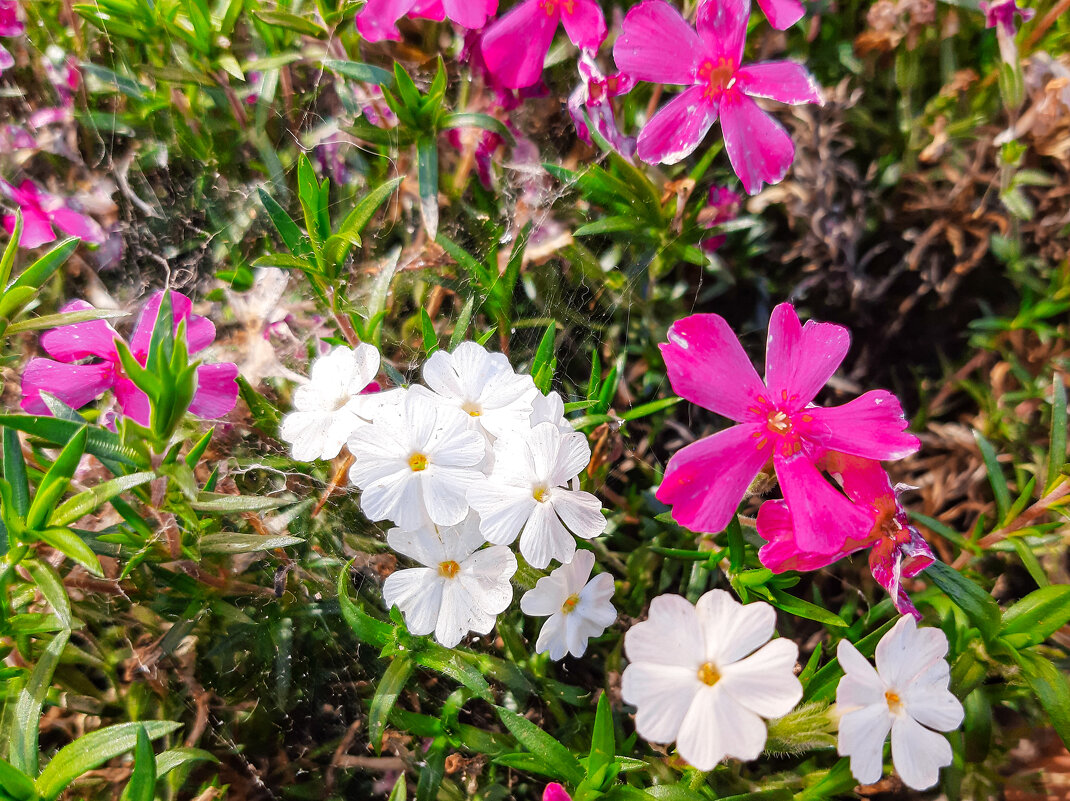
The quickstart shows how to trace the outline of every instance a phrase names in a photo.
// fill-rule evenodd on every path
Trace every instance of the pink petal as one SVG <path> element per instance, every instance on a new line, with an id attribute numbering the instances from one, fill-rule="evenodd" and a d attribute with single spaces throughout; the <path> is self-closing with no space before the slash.
<path id="1" fill-rule="evenodd" d="M 170 291 L 175 331 L 182 320 L 187 320 L 186 330 L 188 347 L 191 354 L 202 350 L 213 342 L 215 337 L 215 325 L 206 318 L 192 314 L 192 301 L 186 296 L 178 292 Z M 143 362 L 147 356 L 153 329 L 156 323 L 163 294 L 162 290 L 153 293 L 139 315 L 130 343 L 132 353 Z"/>
<path id="2" fill-rule="evenodd" d="M 722 60 L 736 67 L 740 65 L 742 59 L 750 10 L 750 0 L 700 0 L 697 17 L 697 30 L 707 50 L 712 56 L 714 61 Z"/>
<path id="3" fill-rule="evenodd" d="M 694 75 L 702 55 L 703 45 L 695 31 L 673 6 L 663 0 L 646 0 L 630 10 L 624 20 L 621 34 L 616 40 L 613 50 L 614 61 L 620 70 L 634 79 L 657 83 L 691 85 L 694 81 Z"/>
<path id="4" fill-rule="evenodd" d="M 88 243 L 95 244 L 102 244 L 106 238 L 103 229 L 93 220 L 89 217 L 64 207 L 55 210 L 51 214 L 52 221 L 56 226 L 69 235 L 77 237 Z"/>
<path id="5" fill-rule="evenodd" d="M 474 29 L 482 28 L 490 17 L 494 15 L 497 9 L 498 0 L 443 0 L 445 14 L 455 23 L 465 28 Z"/>
<path id="6" fill-rule="evenodd" d="M 663 481 L 656 493 L 659 500 L 672 506 L 672 516 L 680 524 L 695 532 L 720 532 L 728 525 L 751 483 L 768 460 L 772 451 L 770 444 L 759 448 L 758 443 L 764 429 L 756 424 L 737 425 L 695 442 L 678 451 L 670 458 Z"/>
<path id="7" fill-rule="evenodd" d="M 735 75 L 737 87 L 748 96 L 772 99 L 787 104 L 822 103 L 821 90 L 815 79 L 802 65 L 792 61 L 774 61 L 751 64 L 738 70 Z"/>
<path id="8" fill-rule="evenodd" d="M 209 419 L 221 417 L 228 413 L 234 408 L 238 395 L 238 386 L 235 380 L 238 374 L 236 365 L 229 363 L 215 363 L 199 366 L 197 370 L 198 387 L 188 411 L 199 417 Z"/>
<path id="9" fill-rule="evenodd" d="M 117 362 L 116 350 L 114 340 L 120 336 L 109 323 L 103 320 L 87 321 L 48 330 L 41 335 L 40 342 L 43 349 L 56 360 L 69 363 L 94 356 Z M 63 313 L 95 309 L 87 301 L 77 300 L 69 303 L 59 310 Z"/>
<path id="10" fill-rule="evenodd" d="M 606 36 L 606 24 L 601 8 L 595 0 L 574 0 L 571 12 L 568 5 L 562 5 L 561 20 L 567 35 L 572 43 L 581 49 L 593 52 L 598 50 Z"/>
<path id="11" fill-rule="evenodd" d="M 782 303 L 775 307 L 770 318 L 767 341 L 765 382 L 775 401 L 797 396 L 792 408 L 799 409 L 809 403 L 835 372 L 845 356 L 850 344 L 850 335 L 847 329 L 839 325 L 809 321 L 803 327 L 791 303 Z"/>
<path id="12" fill-rule="evenodd" d="M 697 314 L 674 322 L 667 334 L 668 342 L 660 345 L 672 387 L 677 394 L 696 404 L 736 421 L 754 420 L 755 414 L 751 409 L 765 393 L 765 389 L 737 338 L 725 320 L 716 314 Z"/>
<path id="13" fill-rule="evenodd" d="M 795 424 L 799 433 L 810 441 L 830 450 L 877 460 L 896 460 L 916 452 L 921 445 L 917 437 L 906 431 L 907 423 L 898 399 L 887 391 L 875 389 L 844 405 L 833 407 L 817 407 L 806 409 Z"/>
<path id="14" fill-rule="evenodd" d="M 42 390 L 56 397 L 74 409 L 78 409 L 100 396 L 115 383 L 116 376 L 113 364 L 78 365 L 64 364 L 47 359 L 35 358 L 28 363 L 22 375 L 22 393 L 21 408 L 31 414 L 51 414 L 40 394 Z"/>
<path id="15" fill-rule="evenodd" d="M 779 456 L 774 457 L 775 471 L 793 520 L 795 540 L 801 550 L 823 554 L 832 554 L 842 550 L 851 542 L 864 541 L 873 527 L 874 517 L 872 512 L 856 505 L 826 481 L 805 452 L 786 458 Z"/>
<path id="16" fill-rule="evenodd" d="M 897 505 L 896 497 L 888 476 L 879 461 L 859 457 L 833 451 L 829 451 L 823 459 L 824 469 L 833 476 L 852 500 L 859 504 L 885 510 L 894 510 Z"/>
<path id="17" fill-rule="evenodd" d="M 396 26 L 396 21 L 407 14 L 414 4 L 416 0 L 370 0 L 356 17 L 356 27 L 363 38 L 369 42 L 376 42 L 388 39 L 400 41 L 401 35 Z"/>
<path id="18" fill-rule="evenodd" d="M 444 20 L 446 15 L 443 0 L 417 0 L 408 13 L 409 17 L 428 19 L 434 21 L 440 21 Z"/>
<path id="19" fill-rule="evenodd" d="M 497 80 L 508 88 L 522 88 L 535 84 L 540 78 L 544 62 L 558 24 L 559 14 L 544 10 L 538 0 L 525 0 L 493 23 L 486 31 L 481 42 L 481 51 L 487 67 Z"/>
<path id="20" fill-rule="evenodd" d="M 761 188 L 763 183 L 775 184 L 784 177 L 794 158 L 794 146 L 788 134 L 780 124 L 758 107 L 755 101 L 738 91 L 728 91 L 723 95 L 720 106 L 722 130 L 731 165 L 749 194 L 756 194 Z"/>
<path id="21" fill-rule="evenodd" d="M 804 14 L 803 4 L 797 0 L 758 0 L 759 5 L 772 26 L 779 30 L 785 30 L 800 20 Z"/>
<path id="22" fill-rule="evenodd" d="M 15 59 L 7 49 L 0 45 L 0 75 L 7 69 L 12 68 L 15 64 Z"/>
<path id="23" fill-rule="evenodd" d="M 717 108 L 705 95 L 706 87 L 701 85 L 688 88 L 660 109 L 645 126 L 639 135 L 637 145 L 638 156 L 645 162 L 674 164 L 687 156 L 697 148 L 717 118 Z"/>
<path id="24" fill-rule="evenodd" d="M 551 783 L 545 786 L 542 801 L 573 801 L 562 785 L 555 783 Z"/>
<path id="25" fill-rule="evenodd" d="M 23 227 L 19 243 L 20 248 L 32 249 L 56 239 L 49 217 L 37 208 L 24 206 L 22 210 L 23 218 Z M 15 223 L 15 215 L 4 216 L 3 225 L 8 235 L 13 234 Z"/>
<path id="26" fill-rule="evenodd" d="M 123 415 L 146 427 L 150 425 L 151 407 L 148 397 L 131 381 L 123 376 L 115 383 L 114 392 L 121 409 Z"/>
<path id="27" fill-rule="evenodd" d="M 788 570 L 807 571 L 819 569 L 832 564 L 847 555 L 850 551 L 837 551 L 830 554 L 822 554 L 801 550 L 795 540 L 793 521 L 787 505 L 783 500 L 765 501 L 759 510 L 756 522 L 757 533 L 768 542 L 758 551 L 761 564 L 776 573 L 781 573 Z"/>

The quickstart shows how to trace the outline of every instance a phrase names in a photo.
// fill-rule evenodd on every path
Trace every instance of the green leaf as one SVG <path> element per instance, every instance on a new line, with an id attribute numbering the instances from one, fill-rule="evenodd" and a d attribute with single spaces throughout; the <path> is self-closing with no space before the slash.
<path id="1" fill-rule="evenodd" d="M 618 216 L 608 216 L 585 224 L 579 227 L 573 232 L 573 236 L 586 236 L 635 231 L 641 228 L 642 222 L 633 215 L 620 215 Z"/>
<path id="2" fill-rule="evenodd" d="M 211 753 L 202 749 L 186 747 L 181 747 L 167 750 L 156 756 L 156 771 L 157 779 L 181 766 L 191 763 L 204 761 L 218 763 L 218 759 Z"/>
<path id="3" fill-rule="evenodd" d="M 36 775 L 38 771 L 38 736 L 42 707 L 61 655 L 68 642 L 70 631 L 64 630 L 56 634 L 40 657 L 27 684 L 20 691 L 16 705 L 11 730 L 7 732 L 8 745 L 8 756 L 14 768 L 30 776 Z"/>
<path id="4" fill-rule="evenodd" d="M 0 320 L 6 320 L 16 317 L 21 311 L 37 294 L 39 290 L 33 287 L 10 287 L 0 298 Z"/>
<path id="5" fill-rule="evenodd" d="M 189 505 L 197 511 L 236 513 L 263 511 L 276 508 L 291 502 L 285 499 L 260 496 L 233 495 L 210 492 L 200 492 L 197 500 Z"/>
<path id="6" fill-rule="evenodd" d="M 11 487 L 14 510 L 18 516 L 24 518 L 29 508 L 29 488 L 25 462 L 18 433 L 14 430 L 9 428 L 3 428 L 3 475 Z"/>
<path id="7" fill-rule="evenodd" d="M 457 348 L 465 339 L 474 312 L 475 304 L 475 296 L 470 296 L 462 308 L 450 337 L 449 347 L 451 351 Z"/>
<path id="8" fill-rule="evenodd" d="M 425 754 L 424 763 L 419 773 L 416 796 L 416 801 L 436 801 L 445 771 L 445 760 L 448 743 L 447 739 L 443 737 L 438 737 L 432 743 Z"/>
<path id="9" fill-rule="evenodd" d="M 314 251 L 318 252 L 326 238 L 330 235 L 329 224 L 323 224 L 327 212 L 322 203 L 321 187 L 311 163 L 307 156 L 303 152 L 298 159 L 297 178 L 299 198 L 306 226 L 307 233 L 312 243 Z"/>
<path id="10" fill-rule="evenodd" d="M 202 536 L 198 543 L 201 554 L 215 553 L 228 554 L 247 553 L 289 547 L 303 543 L 303 539 L 286 535 L 266 536 L 250 533 L 225 532 Z"/>
<path id="11" fill-rule="evenodd" d="M 999 522 L 1007 522 L 1005 518 L 1011 505 L 1011 495 L 1005 477 L 1000 466 L 993 445 L 978 431 L 974 431 L 975 438 L 986 466 L 989 481 L 993 489 L 998 511 Z"/>
<path id="12" fill-rule="evenodd" d="M 138 726 L 134 762 L 130 778 L 121 796 L 119 801 L 153 801 L 155 795 L 156 771 L 156 761 L 151 742 L 143 725 Z"/>
<path id="13" fill-rule="evenodd" d="M 994 636 L 1000 624 L 1001 612 L 998 604 L 987 592 L 975 583 L 966 578 L 953 568 L 937 560 L 926 569 L 925 576 L 932 580 L 952 601 L 964 611 L 971 621 L 981 632 L 986 641 Z"/>
<path id="14" fill-rule="evenodd" d="M 275 199 L 261 187 L 258 191 L 261 202 L 264 206 L 273 224 L 286 246 L 294 256 L 301 256 L 310 253 L 311 251 L 300 229 L 296 223 Z"/>
<path id="15" fill-rule="evenodd" d="M 489 685 L 480 670 L 459 650 L 446 648 L 430 642 L 415 653 L 413 658 L 421 666 L 444 674 L 461 684 L 475 695 L 489 702 L 493 700 Z"/>
<path id="16" fill-rule="evenodd" d="M 1008 641 L 1014 648 L 1025 648 L 1042 643 L 1070 620 L 1070 585 L 1054 585 L 1041 588 L 1031 593 L 1003 612 L 1000 636 Z"/>
<path id="17" fill-rule="evenodd" d="M 12 283 L 11 288 L 24 287 L 40 289 L 44 284 L 58 268 L 64 264 L 77 248 L 81 240 L 75 237 L 71 237 L 62 241 L 37 260 Z"/>
<path id="18" fill-rule="evenodd" d="M 28 776 L 15 768 L 5 760 L 0 759 L 0 788 L 5 793 L 18 801 L 32 801 L 35 797 L 35 791 L 32 779 Z"/>
<path id="19" fill-rule="evenodd" d="M 412 673 L 414 665 L 409 655 L 403 653 L 397 655 L 389 665 L 378 685 L 370 705 L 369 714 L 369 739 L 377 754 L 380 752 L 386 721 L 400 694 Z"/>
<path id="20" fill-rule="evenodd" d="M 1030 651 L 1016 652 L 1016 657 L 1028 685 L 1047 714 L 1054 729 L 1066 746 L 1070 748 L 1070 686 L 1066 675 L 1049 660 Z"/>
<path id="21" fill-rule="evenodd" d="M 1067 460 L 1067 395 L 1062 376 L 1057 371 L 1053 380 L 1053 396 L 1047 470 L 1045 489 L 1045 494 L 1051 491 L 1060 481 L 1065 480 L 1061 471 Z"/>
<path id="22" fill-rule="evenodd" d="M 114 725 L 88 733 L 60 749 L 38 777 L 35 783 L 38 794 L 46 801 L 53 801 L 78 777 L 136 746 L 139 730 L 143 728 L 150 739 L 158 739 L 180 728 L 182 723 L 170 721 L 149 721 L 143 723 L 137 722 Z"/>
<path id="23" fill-rule="evenodd" d="M 659 412 L 671 407 L 681 402 L 682 398 L 678 397 L 661 399 L 637 406 L 630 409 L 620 416 L 622 420 L 629 421 L 639 419 Z"/>
<path id="24" fill-rule="evenodd" d="M 532 362 L 531 373 L 536 385 L 544 395 L 551 390 L 553 374 L 556 367 L 556 358 L 554 354 L 555 334 L 556 323 L 550 323 L 543 335 Z"/>
<path id="25" fill-rule="evenodd" d="M 441 129 L 468 128 L 478 128 L 498 134 L 511 146 L 516 143 L 512 133 L 506 125 L 496 118 L 487 114 L 472 112 L 454 112 L 445 115 L 440 123 Z"/>
<path id="26" fill-rule="evenodd" d="M 345 218 L 339 228 L 339 234 L 358 234 L 362 231 L 379 207 L 391 196 L 402 181 L 403 177 L 399 177 L 384 182 L 366 194 L 356 205 Z"/>
<path id="27" fill-rule="evenodd" d="M 88 439 L 88 427 L 84 424 L 63 448 L 40 482 L 32 500 L 26 516 L 26 526 L 31 529 L 39 529 L 52 514 L 55 505 L 65 492 L 86 448 Z"/>
<path id="28" fill-rule="evenodd" d="M 815 621 L 834 628 L 847 628 L 849 624 L 841 617 L 824 608 L 791 595 L 776 587 L 765 586 L 749 588 L 767 599 L 774 606 L 795 616 Z"/>
<path id="29" fill-rule="evenodd" d="M 346 77 L 360 82 L 371 83 L 390 88 L 394 83 L 394 76 L 392 72 L 366 63 L 331 59 L 324 59 L 322 63 L 324 67 Z"/>
<path id="30" fill-rule="evenodd" d="M 311 16 L 301 16 L 284 11 L 274 10 L 258 10 L 253 12 L 254 16 L 266 24 L 284 28 L 300 34 L 323 39 L 328 38 L 329 32 L 319 25 L 312 21 Z"/>
<path id="31" fill-rule="evenodd" d="M 607 693 L 603 692 L 600 696 L 597 705 L 590 750 L 587 762 L 587 772 L 589 776 L 598 770 L 612 763 L 615 752 L 615 740 L 612 711 Z"/>
<path id="32" fill-rule="evenodd" d="M 438 337 L 426 308 L 421 307 L 420 312 L 421 329 L 423 346 L 425 353 L 429 356 L 438 350 Z"/>
<path id="33" fill-rule="evenodd" d="M 70 529 L 63 527 L 52 527 L 34 530 L 30 532 L 39 539 L 85 567 L 96 576 L 103 577 L 103 570 L 96 555 L 79 535 Z"/>
<path id="34" fill-rule="evenodd" d="M 15 256 L 18 250 L 24 223 L 21 208 L 16 208 L 14 217 L 15 217 L 13 229 L 3 252 L 0 256 L 0 291 L 6 287 L 13 269 Z"/>
<path id="35" fill-rule="evenodd" d="M 573 785 L 579 784 L 585 775 L 579 762 L 566 747 L 551 735 L 529 720 L 503 707 L 496 707 L 499 718 L 518 741 L 543 763 L 547 770 L 553 771 L 552 775 L 562 779 Z"/>
<path id="36" fill-rule="evenodd" d="M 72 622 L 72 617 L 69 599 L 60 577 L 53 567 L 47 562 L 35 560 L 28 560 L 23 562 L 44 598 L 52 607 L 57 617 L 64 627 L 71 628 Z"/>
<path id="37" fill-rule="evenodd" d="M 407 778 L 405 772 L 402 771 L 395 782 L 387 801 L 407 801 Z"/>
<path id="38" fill-rule="evenodd" d="M 76 421 L 41 415 L 26 415 L 0 414 L 0 425 L 20 430 L 55 445 L 63 445 L 69 443 L 79 430 L 85 426 L 84 421 Z M 104 461 L 120 462 L 132 466 L 149 466 L 137 452 L 123 445 L 117 434 L 102 428 L 90 428 L 86 445 L 86 452 Z"/>
<path id="39" fill-rule="evenodd" d="M 395 635 L 394 626 L 371 617 L 357 604 L 350 597 L 348 592 L 349 578 L 352 561 L 350 561 L 340 573 L 337 584 L 337 593 L 343 617 L 359 640 L 375 647 L 382 648 L 392 641 Z"/>
<path id="40" fill-rule="evenodd" d="M 14 333 L 22 331 L 48 329 L 90 321 L 119 319 L 128 316 L 128 312 L 104 309 L 87 309 L 89 310 L 60 313 L 31 318 L 14 323 L 8 327 L 7 332 Z"/>
<path id="41" fill-rule="evenodd" d="M 437 143 L 434 137 L 428 136 L 421 136 L 416 143 L 417 153 L 420 208 L 425 229 L 429 238 L 434 239 L 437 234 L 439 218 L 438 195 L 438 154 Z"/>
<path id="42" fill-rule="evenodd" d="M 157 476 L 154 472 L 145 471 L 115 478 L 101 483 L 70 498 L 54 510 L 49 520 L 49 526 L 66 526 L 94 510 L 104 503 L 128 490 L 152 480 Z"/>

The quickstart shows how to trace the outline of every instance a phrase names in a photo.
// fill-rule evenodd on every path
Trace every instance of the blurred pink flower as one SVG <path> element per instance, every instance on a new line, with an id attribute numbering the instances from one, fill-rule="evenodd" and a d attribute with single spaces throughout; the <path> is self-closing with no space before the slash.
<path id="1" fill-rule="evenodd" d="M 582 82 L 568 98 L 568 109 L 581 140 L 591 145 L 592 141 L 584 116 L 584 109 L 600 135 L 616 150 L 629 158 L 634 155 L 636 146 L 635 138 L 622 135 L 617 125 L 612 102 L 612 98 L 626 94 L 635 86 L 635 80 L 620 72 L 605 77 L 592 57 L 585 53 L 581 55 L 578 67 Z"/>
<path id="2" fill-rule="evenodd" d="M 542 801 L 573 801 L 563 786 L 557 783 L 549 783 L 544 789 Z"/>
<path id="3" fill-rule="evenodd" d="M 359 33 L 370 43 L 388 39 L 400 41 L 401 37 L 395 23 L 405 15 L 440 21 L 447 18 L 464 28 L 474 29 L 481 28 L 496 11 L 498 0 L 369 0 L 355 19 Z"/>
<path id="4" fill-rule="evenodd" d="M 767 501 L 760 508 L 757 519 L 757 533 L 767 541 L 758 554 L 762 564 L 776 573 L 792 570 L 813 570 L 830 565 L 846 555 L 870 547 L 869 561 L 871 572 L 878 583 L 888 591 L 898 612 L 911 615 L 920 620 L 921 616 L 901 586 L 901 579 L 915 577 L 934 562 L 933 552 L 919 532 L 911 523 L 898 498 L 900 488 L 893 488 L 887 474 L 878 462 L 836 452 L 827 452 L 817 464 L 833 476 L 856 506 L 868 514 L 867 526 L 859 529 L 842 543 L 840 550 L 830 554 L 813 553 L 802 548 L 797 543 L 789 505 L 784 501 Z"/>
<path id="5" fill-rule="evenodd" d="M 30 249 L 55 240 L 56 236 L 53 226 L 70 235 L 79 237 L 87 243 L 100 245 L 107 237 L 101 228 L 93 219 L 70 208 L 67 200 L 43 191 L 27 178 L 18 188 L 0 179 L 0 195 L 6 196 L 21 209 L 24 223 L 19 246 Z M 3 216 L 3 227 L 10 236 L 14 232 L 15 214 Z"/>
<path id="6" fill-rule="evenodd" d="M 800 20 L 804 14 L 804 7 L 800 0 L 757 0 L 758 4 L 773 27 L 782 30 L 786 30 Z M 704 0 L 704 2 L 716 2 L 716 0 Z"/>
<path id="7" fill-rule="evenodd" d="M 712 228 L 718 225 L 734 220 L 737 216 L 743 199 L 738 193 L 726 187 L 715 187 L 710 187 L 707 206 L 699 213 L 698 222 L 706 228 Z M 709 253 L 716 251 L 724 243 L 726 238 L 724 234 L 719 234 L 704 240 L 700 243 L 703 250 Z"/>
<path id="8" fill-rule="evenodd" d="M 446 133 L 447 140 L 452 147 L 463 154 L 466 148 L 472 148 L 473 156 L 481 185 L 486 189 L 491 189 L 493 185 L 493 175 L 494 157 L 499 148 L 506 143 L 504 138 L 495 132 L 477 128 L 449 129 Z"/>
<path id="9" fill-rule="evenodd" d="M 570 40 L 583 51 L 596 52 L 606 35 L 606 23 L 600 7 L 595 0 L 524 0 L 488 27 L 482 38 L 482 53 L 488 68 L 504 86 L 512 88 L 526 87 L 536 83 L 541 75 L 544 62 L 559 23 L 563 25 Z"/>
<path id="10" fill-rule="evenodd" d="M 831 486 L 814 464 L 827 449 L 871 459 L 899 459 L 918 450 L 919 439 L 904 430 L 908 426 L 897 398 L 887 391 L 871 391 L 842 406 L 823 408 L 810 403 L 846 356 L 850 341 L 848 330 L 839 325 L 809 321 L 804 328 L 790 303 L 782 303 L 773 310 L 768 331 L 765 382 L 759 378 L 742 347 L 724 319 L 714 314 L 697 314 L 673 323 L 661 348 L 673 391 L 690 401 L 734 421 L 738 424 L 686 446 L 671 457 L 656 497 L 671 506 L 674 520 L 696 532 L 718 532 L 725 528 L 755 478 L 771 460 L 793 520 L 796 541 L 802 550 L 828 554 L 840 551 L 845 542 L 869 527 L 869 514 Z"/>
<path id="11" fill-rule="evenodd" d="M 25 33 L 25 25 L 21 18 L 19 4 L 17 0 L 0 0 L 0 37 L 11 37 L 20 36 Z"/>
<path id="12" fill-rule="evenodd" d="M 35 358 L 27 364 L 22 377 L 22 409 L 33 414 L 52 414 L 41 396 L 42 391 L 49 393 L 76 410 L 112 389 L 124 415 L 147 427 L 150 422 L 150 404 L 148 398 L 124 373 L 115 342 L 120 336 L 106 321 L 97 320 L 53 329 L 41 335 L 41 346 L 53 359 Z M 205 418 L 221 417 L 232 409 L 237 400 L 236 365 L 229 363 L 204 364 L 197 368 L 197 389 L 189 409 L 194 415 Z M 182 320 L 187 321 L 186 336 L 190 354 L 203 350 L 215 339 L 215 325 L 206 318 L 192 314 L 192 304 L 189 298 L 177 292 L 171 292 L 175 329 Z M 152 295 L 142 310 L 129 343 L 131 353 L 140 364 L 145 364 L 163 293 L 159 291 Z M 63 313 L 93 309 L 86 301 L 74 301 L 62 308 Z M 82 362 L 94 358 L 100 361 Z"/>
<path id="13" fill-rule="evenodd" d="M 6 70 L 14 66 L 15 60 L 9 51 L 0 44 L 0 75 Z"/>
<path id="14" fill-rule="evenodd" d="M 1030 8 L 1023 8 L 1018 6 L 1016 0 L 993 0 L 989 2 L 981 0 L 978 7 L 985 14 L 986 22 L 986 28 L 993 28 L 998 25 L 1005 35 L 1013 37 L 1017 30 L 1017 23 L 1016 16 L 1021 18 L 1022 22 L 1027 22 L 1035 16 L 1035 10 Z"/>
<path id="15" fill-rule="evenodd" d="M 750 10 L 749 0 L 720 0 L 700 5 L 696 32 L 666 0 L 646 0 L 628 12 L 614 47 L 614 59 L 622 71 L 641 81 L 689 86 L 655 114 L 638 136 L 638 156 L 647 163 L 677 163 L 695 150 L 719 116 L 730 164 L 750 195 L 760 190 L 763 183 L 776 183 L 784 177 L 794 158 L 794 146 L 785 128 L 760 108 L 753 98 L 768 98 L 791 104 L 821 102 L 820 88 L 803 65 L 790 61 L 761 62 L 745 67 L 741 65 Z"/>

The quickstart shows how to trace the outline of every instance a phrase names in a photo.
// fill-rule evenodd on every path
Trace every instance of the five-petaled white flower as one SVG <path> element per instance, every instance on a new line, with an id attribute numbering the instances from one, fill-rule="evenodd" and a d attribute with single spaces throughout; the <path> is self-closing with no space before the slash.
<path id="1" fill-rule="evenodd" d="M 396 528 L 388 533 L 388 544 L 396 551 L 412 558 L 425 567 L 398 570 L 386 578 L 382 595 L 387 606 L 397 605 L 404 615 L 408 629 L 419 636 L 434 633 L 436 641 L 452 649 L 469 632 L 487 634 L 493 628 L 497 615 L 506 609 L 512 598 L 510 579 L 517 569 L 516 557 L 505 546 L 493 546 L 481 549 L 483 541 L 475 521 L 470 518 L 455 527 L 432 527 L 407 532 Z"/>
<path id="2" fill-rule="evenodd" d="M 531 399 L 536 390 L 531 376 L 514 372 L 506 356 L 488 351 L 476 342 L 467 341 L 460 344 L 452 353 L 442 350 L 434 352 L 424 365 L 422 373 L 425 382 L 431 391 L 419 386 L 412 387 L 415 392 L 425 393 L 446 404 L 458 408 L 468 416 L 469 427 L 497 437 L 509 431 L 528 428 L 528 420 L 532 413 Z"/>
<path id="3" fill-rule="evenodd" d="M 564 415 L 564 402 L 560 395 L 553 391 L 545 395 L 535 390 L 531 395 L 532 413 L 530 419 L 530 426 L 533 427 L 542 422 L 550 422 L 557 426 L 563 433 L 568 433 L 574 430 L 571 424 Z"/>
<path id="4" fill-rule="evenodd" d="M 837 688 L 837 708 L 840 714 L 838 748 L 840 755 L 849 756 L 852 774 L 862 784 L 875 784 L 883 774 L 883 747 L 890 730 L 893 765 L 904 783 L 915 790 L 928 789 L 937 783 L 940 769 L 952 762 L 952 748 L 942 732 L 954 730 L 962 723 L 964 713 L 962 704 L 949 690 L 949 666 L 945 658 L 948 648 L 947 638 L 939 628 L 918 628 L 912 615 L 904 615 L 880 641 L 875 652 L 876 670 L 848 640 L 841 640 L 837 650 L 838 660 L 845 673 Z"/>
<path id="5" fill-rule="evenodd" d="M 350 435 L 360 427 L 369 422 L 374 405 L 373 396 L 360 394 L 372 384 L 380 367 L 380 353 L 372 346 L 362 342 L 354 350 L 340 345 L 312 363 L 309 382 L 297 388 L 294 394 L 294 410 L 282 419 L 279 430 L 280 437 L 291 444 L 293 458 L 303 461 L 334 458 Z"/>
<path id="6" fill-rule="evenodd" d="M 798 653 L 797 644 L 784 638 L 769 642 L 775 631 L 775 610 L 763 601 L 742 605 L 721 589 L 704 593 L 695 606 L 679 595 L 662 595 L 652 600 L 647 620 L 632 627 L 625 636 L 624 649 L 629 662 L 622 675 L 622 698 L 637 707 L 636 730 L 644 739 L 658 743 L 676 742 L 680 756 L 699 770 L 710 770 L 727 756 L 753 761 L 762 753 L 768 734 L 763 718 L 778 718 L 788 713 L 802 697 L 802 686 L 793 671 Z"/>
<path id="7" fill-rule="evenodd" d="M 561 660 L 567 652 L 578 658 L 584 654 L 589 639 L 600 635 L 616 620 L 616 611 L 611 602 L 614 591 L 614 583 L 611 574 L 602 573 L 587 581 L 596 559 L 591 551 L 578 550 L 570 563 L 559 568 L 539 580 L 536 585 L 521 598 L 520 606 L 523 613 L 530 616 L 549 616 L 540 633 L 536 645 L 536 653 L 549 652 L 550 659 Z"/>
<path id="8" fill-rule="evenodd" d="M 361 489 L 361 509 L 370 520 L 389 519 L 403 529 L 414 530 L 429 522 L 442 526 L 456 525 L 466 518 L 470 509 L 465 494 L 471 484 L 485 477 L 478 467 L 486 454 L 483 434 L 468 429 L 466 415 L 456 409 L 435 402 L 410 390 L 394 390 L 390 394 L 394 402 L 382 404 L 371 423 L 358 429 L 349 439 L 348 447 L 355 460 L 350 470 L 350 480 Z"/>
<path id="9" fill-rule="evenodd" d="M 554 559 L 564 564 L 570 562 L 575 552 L 575 543 L 569 532 L 587 540 L 605 530 L 607 522 L 601 512 L 601 505 L 595 495 L 565 486 L 575 478 L 590 460 L 590 449 L 584 436 L 577 432 L 564 433 L 552 423 L 540 423 L 523 434 L 509 433 L 494 442 L 494 466 L 487 481 L 472 486 L 468 494 L 469 503 L 479 515 L 481 534 L 491 543 L 508 545 L 520 535 L 519 550 L 530 565 L 541 570 Z"/>

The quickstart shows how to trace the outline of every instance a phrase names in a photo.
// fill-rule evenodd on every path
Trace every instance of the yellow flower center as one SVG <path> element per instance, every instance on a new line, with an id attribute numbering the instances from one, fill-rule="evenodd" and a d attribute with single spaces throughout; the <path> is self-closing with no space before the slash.
<path id="1" fill-rule="evenodd" d="M 457 561 L 448 560 L 440 563 L 438 570 L 440 575 L 445 578 L 452 579 L 456 577 L 460 571 L 460 566 Z"/>
<path id="2" fill-rule="evenodd" d="M 574 611 L 580 600 L 579 595 L 574 593 L 567 598 L 563 603 L 561 611 L 566 615 L 571 613 Z"/>
<path id="3" fill-rule="evenodd" d="M 482 409 L 478 404 L 472 403 L 467 403 L 462 406 L 462 410 L 472 417 L 478 417 L 482 415 Z"/>
<path id="4" fill-rule="evenodd" d="M 700 681 L 708 686 L 713 686 L 721 679 L 721 675 L 716 666 L 711 662 L 706 662 L 698 669 L 698 677 Z"/>
<path id="5" fill-rule="evenodd" d="M 408 463 L 412 472 L 417 472 L 425 470 L 428 466 L 429 462 L 427 457 L 420 453 L 415 453 L 409 458 Z"/>
<path id="6" fill-rule="evenodd" d="M 533 492 L 533 497 L 538 503 L 543 503 L 547 500 L 548 496 L 548 489 L 544 487 L 536 487 Z"/>
<path id="7" fill-rule="evenodd" d="M 890 711 L 893 713 L 901 712 L 902 704 L 900 697 L 896 692 L 890 690 L 885 692 L 885 699 Z"/>

